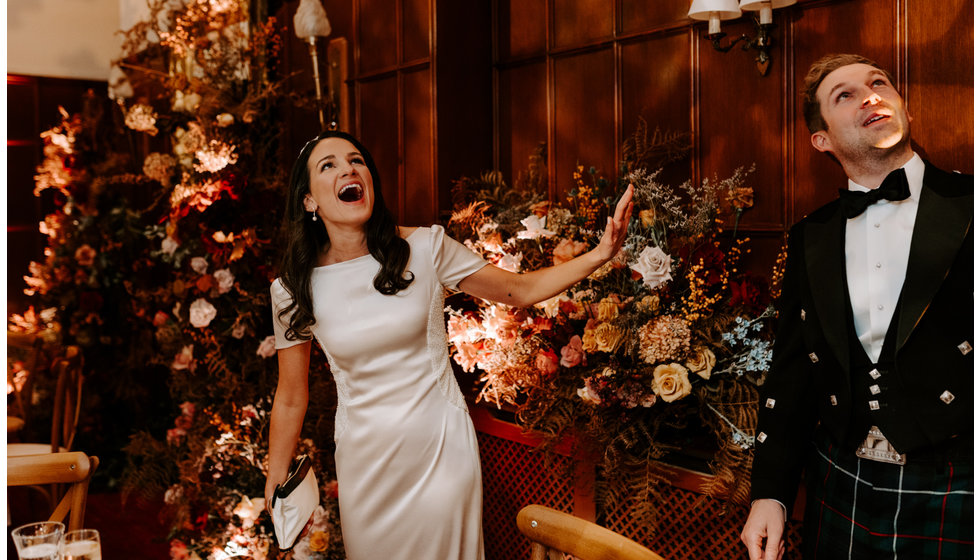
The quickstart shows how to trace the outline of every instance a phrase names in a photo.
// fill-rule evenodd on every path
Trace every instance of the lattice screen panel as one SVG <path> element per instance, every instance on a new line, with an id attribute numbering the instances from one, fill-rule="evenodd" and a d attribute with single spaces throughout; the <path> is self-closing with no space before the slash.
<path id="1" fill-rule="evenodd" d="M 616 532 L 628 536 L 661 555 L 672 560 L 735 560 L 746 558 L 745 549 L 740 540 L 741 530 L 749 510 L 742 506 L 731 506 L 725 513 L 724 503 L 695 492 L 671 486 L 664 488 L 660 524 L 656 527 L 644 527 L 631 516 L 630 508 L 626 507 L 605 513 L 603 525 Z M 784 560 L 794 560 L 799 558 L 800 527 L 798 522 L 790 522 L 788 535 L 790 546 Z"/>
<path id="2" fill-rule="evenodd" d="M 483 476 L 484 508 L 484 536 L 487 560 L 518 560 L 531 557 L 529 541 L 516 528 L 516 517 L 519 510 L 529 504 L 538 503 L 569 513 L 573 512 L 574 492 L 570 481 L 562 479 L 556 473 L 562 471 L 569 459 L 562 457 L 554 460 L 553 464 L 547 464 L 541 453 L 534 453 L 532 446 L 478 432 Z"/>

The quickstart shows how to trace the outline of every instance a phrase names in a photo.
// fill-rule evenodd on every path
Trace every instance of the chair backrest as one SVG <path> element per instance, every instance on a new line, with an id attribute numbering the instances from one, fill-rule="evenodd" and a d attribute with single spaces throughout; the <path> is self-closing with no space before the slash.
<path id="1" fill-rule="evenodd" d="M 90 457 L 81 452 L 69 452 L 38 455 L 12 456 L 7 458 L 7 486 L 28 486 L 58 484 L 70 484 L 69 488 L 55 508 L 49 520 L 63 522 L 69 517 L 68 530 L 82 529 L 84 525 L 85 508 L 90 480 L 99 463 L 98 458 L 94 456 Z"/>
<path id="2" fill-rule="evenodd" d="M 54 366 L 54 372 L 57 378 L 51 433 L 51 451 L 55 453 L 62 449 L 71 450 L 80 417 L 82 400 L 83 372 L 83 362 L 82 355 L 78 347 L 70 346 L 66 348 L 65 355 L 57 360 Z"/>
<path id="3" fill-rule="evenodd" d="M 563 552 L 582 560 L 664 560 L 662 557 L 630 539 L 594 523 L 542 505 L 531 504 L 523 508 L 517 515 L 517 524 L 520 531 L 532 541 L 532 560 L 561 559 Z"/>

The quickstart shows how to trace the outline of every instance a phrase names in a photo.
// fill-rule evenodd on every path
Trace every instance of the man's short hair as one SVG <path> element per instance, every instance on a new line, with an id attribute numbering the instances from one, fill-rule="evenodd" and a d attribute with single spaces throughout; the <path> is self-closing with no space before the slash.
<path id="1" fill-rule="evenodd" d="M 812 64 L 803 82 L 803 112 L 805 121 L 810 132 L 813 133 L 827 128 L 827 124 L 821 113 L 819 99 L 817 99 L 817 89 L 828 74 L 841 67 L 853 64 L 866 64 L 874 67 L 882 71 L 894 87 L 894 79 L 890 73 L 875 62 L 863 56 L 854 54 L 830 54 L 824 56 Z"/>

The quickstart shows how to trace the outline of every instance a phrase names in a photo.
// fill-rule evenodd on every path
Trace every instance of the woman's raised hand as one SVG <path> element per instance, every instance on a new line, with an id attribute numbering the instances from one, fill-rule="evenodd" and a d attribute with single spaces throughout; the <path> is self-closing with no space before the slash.
<path id="1" fill-rule="evenodd" d="M 626 190 L 617 203 L 613 216 L 607 218 L 607 223 L 602 238 L 595 249 L 605 262 L 617 255 L 626 238 L 629 222 L 632 216 L 634 187 L 630 183 Z"/>

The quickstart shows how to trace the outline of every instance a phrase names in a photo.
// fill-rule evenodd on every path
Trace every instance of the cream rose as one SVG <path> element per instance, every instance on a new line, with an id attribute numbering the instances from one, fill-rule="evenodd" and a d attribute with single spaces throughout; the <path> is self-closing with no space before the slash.
<path id="1" fill-rule="evenodd" d="M 611 321 L 619 316 L 619 305 L 617 301 L 608 297 L 602 299 L 597 306 L 597 318 L 601 321 Z"/>
<path id="2" fill-rule="evenodd" d="M 636 263 L 629 267 L 638 273 L 642 276 L 644 285 L 651 289 L 655 289 L 664 283 L 671 280 L 671 258 L 659 247 L 647 246 L 640 254 Z"/>
<path id="3" fill-rule="evenodd" d="M 687 396 L 691 391 L 692 386 L 688 377 L 688 372 L 681 364 L 674 363 L 657 366 L 654 370 L 653 376 L 654 378 L 651 387 L 656 394 L 665 402 L 671 402 Z"/>
<path id="4" fill-rule="evenodd" d="M 589 319 L 586 325 L 585 325 L 582 337 L 582 345 L 585 352 L 594 352 L 598 350 L 596 339 L 596 329 L 597 325 L 594 319 Z"/>
<path id="5" fill-rule="evenodd" d="M 191 268 L 198 274 L 205 274 L 208 268 L 208 264 L 206 259 L 202 257 L 195 257 L 191 259 L 190 264 Z"/>
<path id="6" fill-rule="evenodd" d="M 202 328 L 207 327 L 217 314 L 216 308 L 205 299 L 199 298 L 191 304 L 189 312 L 189 319 L 191 324 L 198 328 Z"/>
<path id="7" fill-rule="evenodd" d="M 710 378 L 712 370 L 716 363 L 716 358 L 713 352 L 708 347 L 699 347 L 694 352 L 693 356 L 686 361 L 685 365 L 690 371 L 695 373 L 702 378 L 706 380 Z"/>
<path id="8" fill-rule="evenodd" d="M 598 325 L 595 330 L 595 343 L 598 350 L 605 352 L 613 352 L 617 348 L 623 337 L 623 332 L 619 328 L 612 324 L 603 322 Z"/>

